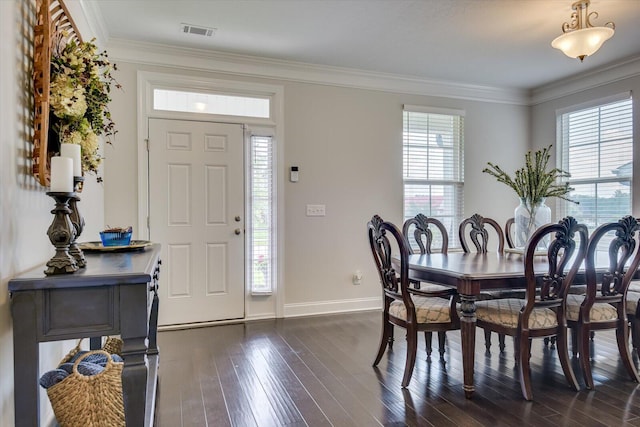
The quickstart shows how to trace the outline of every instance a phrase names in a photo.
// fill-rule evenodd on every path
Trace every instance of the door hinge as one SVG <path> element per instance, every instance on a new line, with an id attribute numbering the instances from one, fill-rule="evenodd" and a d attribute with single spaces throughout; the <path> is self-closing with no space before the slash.
<path id="1" fill-rule="evenodd" d="M 149 152 L 149 141 L 150 143 L 149 139 L 145 139 L 146 147 L 147 152 Z"/>
<path id="2" fill-rule="evenodd" d="M 150 227 L 150 216 L 148 216 L 147 219 L 147 228 L 149 231 Z"/>

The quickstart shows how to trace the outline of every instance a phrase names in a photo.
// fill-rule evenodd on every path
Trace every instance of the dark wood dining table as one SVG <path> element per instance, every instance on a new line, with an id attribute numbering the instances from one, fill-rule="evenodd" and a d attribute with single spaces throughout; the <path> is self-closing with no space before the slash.
<path id="1" fill-rule="evenodd" d="M 481 290 L 519 288 L 525 287 L 524 262 L 524 256 L 517 253 L 472 253 L 450 252 L 446 254 L 415 254 L 409 256 L 409 274 L 411 279 L 447 285 L 455 287 L 460 296 L 460 305 L 461 335 L 463 362 L 463 374 L 464 378 L 463 389 L 467 398 L 471 398 L 475 390 L 474 381 L 474 358 L 476 327 L 475 302 Z M 541 276 L 549 270 L 546 256 L 535 256 L 534 261 L 534 271 Z M 579 281 L 580 277 L 575 278 Z"/>

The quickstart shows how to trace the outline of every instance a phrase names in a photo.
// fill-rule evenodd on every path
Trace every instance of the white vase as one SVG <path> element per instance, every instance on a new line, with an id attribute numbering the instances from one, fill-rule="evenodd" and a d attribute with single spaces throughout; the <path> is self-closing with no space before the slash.
<path id="1" fill-rule="evenodd" d="M 520 198 L 520 204 L 515 208 L 514 215 L 514 243 L 517 248 L 524 248 L 530 237 L 536 229 L 545 224 L 551 222 L 551 209 L 545 203 L 544 197 L 541 202 L 537 204 L 532 204 L 524 198 Z M 538 249 L 542 250 L 546 249 L 548 242 L 543 239 L 538 246 Z"/>

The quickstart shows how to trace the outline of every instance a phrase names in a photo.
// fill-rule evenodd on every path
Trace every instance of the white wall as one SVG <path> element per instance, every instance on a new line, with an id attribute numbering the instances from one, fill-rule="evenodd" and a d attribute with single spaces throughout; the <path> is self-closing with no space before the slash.
<path id="1" fill-rule="evenodd" d="M 379 287 L 366 236 L 366 223 L 374 213 L 399 224 L 402 220 L 402 104 L 434 106 L 466 110 L 465 135 L 465 214 L 478 213 L 493 217 L 502 223 L 513 214 L 518 199 L 509 189 L 481 171 L 489 160 L 505 166 L 515 159 L 521 160 L 528 148 L 528 107 L 508 104 L 406 94 L 293 81 L 231 75 L 207 70 L 194 70 L 193 64 L 187 62 L 183 68 L 141 64 L 120 60 L 110 47 L 111 58 L 119 65 L 116 77 L 125 88 L 124 92 L 114 92 L 111 110 L 119 131 L 114 148 L 106 148 L 105 183 L 105 223 L 120 225 L 136 224 L 137 219 L 137 173 L 136 74 L 138 70 L 188 75 L 206 78 L 257 82 L 284 86 L 285 158 L 280 174 L 293 165 L 300 167 L 300 181 L 294 184 L 287 181 L 281 194 L 285 199 L 285 250 L 284 254 L 285 316 L 379 305 Z M 250 299 L 247 309 L 248 314 L 275 312 L 274 299 Z M 326 204 L 327 217 L 305 217 L 305 204 Z M 358 269 L 364 273 L 362 284 L 354 287 L 351 282 L 352 273 Z"/>
<path id="2" fill-rule="evenodd" d="M 13 276 L 45 262 L 55 254 L 46 232 L 53 218 L 50 212 L 53 207 L 53 200 L 45 195 L 45 191 L 30 174 L 31 165 L 33 97 L 31 93 L 33 26 L 35 1 L 23 0 L 1 0 L 0 5 L 0 125 L 0 340 L 0 426 L 7 427 L 14 425 L 13 348 L 13 332 L 7 283 Z M 94 237 L 103 224 L 103 200 L 102 189 L 89 178 L 80 207 L 88 225 L 84 237 Z M 41 344 L 41 371 L 53 368 L 72 346 L 70 342 Z M 42 405 L 41 418 L 45 422 L 53 417 L 46 395 L 42 389 L 41 396 Z"/>

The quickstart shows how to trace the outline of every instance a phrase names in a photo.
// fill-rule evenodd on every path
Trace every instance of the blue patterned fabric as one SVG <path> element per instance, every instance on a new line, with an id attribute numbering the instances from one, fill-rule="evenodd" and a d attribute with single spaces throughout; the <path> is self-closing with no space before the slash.
<path id="1" fill-rule="evenodd" d="M 61 364 L 58 368 L 47 372 L 42 375 L 39 381 L 40 385 L 46 389 L 60 382 L 73 372 L 73 367 L 76 361 L 89 351 L 80 351 L 73 356 L 69 362 Z M 78 371 L 81 375 L 90 376 L 101 373 L 105 368 L 108 362 L 108 356 L 105 354 L 97 353 L 85 357 L 78 365 Z M 122 357 L 116 354 L 112 354 L 111 357 L 114 362 L 123 363 Z"/>
<path id="2" fill-rule="evenodd" d="M 66 378 L 70 374 L 66 370 L 60 369 L 56 369 L 47 372 L 40 377 L 39 383 L 43 388 L 47 389 L 52 386 L 60 382 Z"/>
<path id="3" fill-rule="evenodd" d="M 69 362 L 63 364 L 57 369 L 46 372 L 40 377 L 39 384 L 46 389 L 58 383 L 63 380 L 73 372 L 74 363 Z M 81 375 L 90 376 L 101 373 L 105 368 L 105 367 L 95 363 L 86 362 L 83 360 L 78 365 L 78 371 Z"/>

